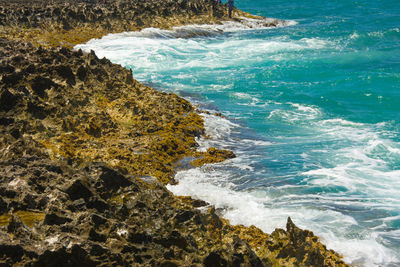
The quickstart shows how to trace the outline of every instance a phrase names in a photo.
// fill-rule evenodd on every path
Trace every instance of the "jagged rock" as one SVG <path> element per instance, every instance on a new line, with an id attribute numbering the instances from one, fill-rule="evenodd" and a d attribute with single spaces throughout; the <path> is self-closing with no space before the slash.
<path id="1" fill-rule="evenodd" d="M 179 213 L 175 215 L 175 220 L 176 218 L 177 223 L 182 223 L 187 221 L 191 219 L 195 214 L 193 211 L 183 211 L 179 212 Z"/>
<path id="2" fill-rule="evenodd" d="M 91 218 L 92 222 L 97 226 L 104 224 L 107 222 L 107 219 L 99 215 L 95 214 L 93 214 Z"/>
<path id="3" fill-rule="evenodd" d="M 36 72 L 36 68 L 34 64 L 29 64 L 25 69 L 24 67 L 24 72 L 30 74 L 32 74 Z"/>
<path id="4" fill-rule="evenodd" d="M 169 235 L 163 238 L 157 239 L 156 238 L 155 242 L 160 244 L 165 247 L 168 248 L 172 246 L 176 246 L 182 249 L 186 249 L 189 244 L 188 243 L 187 239 L 183 236 L 177 231 L 172 231 Z"/>
<path id="5" fill-rule="evenodd" d="M 82 81 L 84 81 L 87 75 L 87 71 L 85 67 L 81 65 L 77 70 L 77 77 Z"/>
<path id="6" fill-rule="evenodd" d="M 24 254 L 24 250 L 22 246 L 20 245 L 14 245 L 0 244 L 0 258 L 10 258 L 15 260 L 16 261 L 20 261 Z"/>
<path id="7" fill-rule="evenodd" d="M 32 114 L 32 116 L 39 119 L 43 119 L 47 117 L 48 113 L 45 106 L 39 102 L 35 100 L 34 100 L 27 102 L 27 111 Z"/>
<path id="8" fill-rule="evenodd" d="M 232 241 L 233 252 L 232 250 L 233 255 L 232 258 L 233 266 L 238 266 L 242 265 L 258 267 L 264 266 L 264 265 L 261 260 L 252 250 L 248 243 L 235 236 L 233 242 Z"/>
<path id="9" fill-rule="evenodd" d="M 21 80 L 23 76 L 21 72 L 16 72 L 14 71 L 13 73 L 4 75 L 2 78 L 2 82 L 7 85 L 11 86 L 16 84 Z"/>
<path id="10" fill-rule="evenodd" d="M 71 67 L 63 65 L 59 65 L 61 66 L 56 66 L 55 69 L 58 75 L 67 80 L 70 85 L 74 85 L 75 83 L 75 76 L 72 71 Z"/>
<path id="11" fill-rule="evenodd" d="M 7 231 L 10 233 L 17 233 L 19 230 L 24 228 L 21 220 L 18 215 L 12 214 L 11 219 L 7 227 Z"/>
<path id="12" fill-rule="evenodd" d="M 73 182 L 65 191 L 69 196 L 72 200 L 76 200 L 81 198 L 86 199 L 90 198 L 93 195 L 91 191 L 86 187 L 82 181 L 78 180 L 77 180 Z"/>
<path id="13" fill-rule="evenodd" d="M 31 87 L 32 89 L 38 96 L 43 97 L 45 96 L 45 90 L 47 90 L 51 88 L 53 86 L 55 86 L 54 82 L 50 79 L 39 75 L 39 76 L 34 77 L 31 82 Z"/>
<path id="14" fill-rule="evenodd" d="M 109 209 L 110 207 L 108 203 L 102 200 L 96 198 L 89 200 L 86 204 L 87 208 L 91 209 L 95 209 L 99 212 L 102 213 Z"/>
<path id="15" fill-rule="evenodd" d="M 105 242 L 107 240 L 107 236 L 103 234 L 99 233 L 94 229 L 92 228 L 89 233 L 89 239 L 97 242 Z"/>
<path id="16" fill-rule="evenodd" d="M 108 254 L 109 252 L 109 250 L 98 244 L 94 244 L 91 249 L 90 251 L 90 255 L 99 256 L 103 256 Z"/>
<path id="17" fill-rule="evenodd" d="M 39 256 L 37 261 L 32 265 L 37 267 L 42 266 L 50 266 L 54 267 L 61 266 L 71 267 L 83 265 L 88 266 L 96 266 L 97 264 L 96 262 L 90 259 L 88 253 L 82 248 L 78 245 L 74 245 L 70 251 L 63 247 L 55 251 L 46 250 L 43 254 Z"/>
<path id="18" fill-rule="evenodd" d="M 51 225 L 61 225 L 72 221 L 71 219 L 61 216 L 60 216 L 56 214 L 52 213 L 50 214 L 46 214 L 44 221 L 44 224 Z"/>
<path id="19" fill-rule="evenodd" d="M 344 265 L 337 254 L 326 249 L 311 232 L 304 231 L 289 223 L 287 231 L 277 230 L 270 236 L 253 227 L 233 226 L 217 215 L 214 208 L 199 210 L 195 207 L 208 206 L 202 201 L 174 197 L 162 184 L 173 180 L 175 164 L 184 157 L 195 156 L 196 145 L 195 138 L 204 133 L 203 121 L 190 103 L 174 94 L 161 93 L 132 79 L 132 72 L 105 59 L 100 59 L 92 52 L 88 54 L 63 48 L 44 48 L 38 44 L 69 47 L 112 31 L 136 30 L 143 26 L 172 27 L 170 19 L 181 23 L 210 21 L 209 7 L 212 0 L 156 1 L 118 0 L 103 4 L 72 0 L 67 3 L 61 0 L 45 1 L 0 0 L 0 14 L 1 34 L 16 41 L 0 38 L 0 133 L 0 210 L 1 214 L 0 237 L 0 264 L 39 266 L 195 266 L 203 263 L 207 266 L 232 265 L 259 266 L 260 260 L 265 266 L 294 264 L 301 267 L 315 264 L 323 266 Z M 212 149 L 198 158 L 213 158 L 212 162 L 232 157 L 232 153 Z M 213 13 L 223 19 L 225 9 L 220 4 Z M 161 182 L 149 183 L 137 177 L 154 177 Z M 29 37 L 34 46 L 25 42 Z"/>
<path id="20" fill-rule="evenodd" d="M 18 128 L 14 128 L 10 130 L 10 135 L 14 137 L 16 139 L 20 138 L 21 136 L 20 130 Z"/>
<path id="21" fill-rule="evenodd" d="M 0 73 L 12 73 L 16 70 L 15 69 L 12 65 L 8 64 L 4 64 L 0 65 Z"/>
<path id="22" fill-rule="evenodd" d="M 131 185 L 132 183 L 122 175 L 119 173 L 111 169 L 106 167 L 102 167 L 101 170 L 102 172 L 99 177 L 102 181 L 104 183 L 104 187 L 108 189 L 115 190 L 120 188 L 121 187 L 126 187 Z"/>
<path id="23" fill-rule="evenodd" d="M 135 244 L 138 243 L 148 243 L 152 241 L 152 237 L 149 235 L 145 233 L 130 233 L 128 239 L 131 242 Z"/>
<path id="24" fill-rule="evenodd" d="M 231 159 L 236 157 L 236 156 L 232 151 L 226 150 L 217 149 L 213 147 L 209 148 L 208 148 L 206 152 L 197 152 L 195 156 L 198 158 L 194 160 L 190 163 L 195 166 L 200 166 L 205 164 L 216 163 L 221 162 L 227 159 Z"/>
<path id="25" fill-rule="evenodd" d="M 1 197 L 0 200 L 0 214 L 6 213 L 7 211 L 7 209 L 8 205 L 6 201 L 4 201 Z"/>
<path id="26" fill-rule="evenodd" d="M 205 266 L 216 267 L 221 267 L 229 265 L 227 263 L 227 262 L 218 251 L 212 251 L 205 257 L 203 262 Z"/>
<path id="27" fill-rule="evenodd" d="M 0 120 L 0 125 L 4 126 L 8 126 L 14 123 L 15 122 L 14 118 L 6 117 L 1 117 Z"/>
<path id="28" fill-rule="evenodd" d="M 16 104 L 18 99 L 18 97 L 11 93 L 8 89 L 5 89 L 1 91 L 0 96 L 0 110 L 7 111 L 11 110 Z"/>

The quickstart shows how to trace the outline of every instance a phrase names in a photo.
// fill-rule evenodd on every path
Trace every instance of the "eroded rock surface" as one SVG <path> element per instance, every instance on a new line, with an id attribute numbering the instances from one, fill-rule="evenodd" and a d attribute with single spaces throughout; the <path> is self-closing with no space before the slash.
<path id="1" fill-rule="evenodd" d="M 190 103 L 174 94 L 162 93 L 141 84 L 132 78 L 131 72 L 105 59 L 98 59 L 94 53 L 84 54 L 80 51 L 72 51 L 66 48 L 52 49 L 35 48 L 28 43 L 13 42 L 0 38 L 1 50 L 4 59 L 0 62 L 2 70 L 0 84 L 0 144 L 3 149 L 0 153 L 0 159 L 17 159 L 26 152 L 13 148 L 29 141 L 33 145 L 28 149 L 36 149 L 48 153 L 54 158 L 64 158 L 78 165 L 85 162 L 100 161 L 139 176 L 155 176 L 165 183 L 173 178 L 175 162 L 183 156 L 194 154 L 197 145 L 194 138 L 201 135 L 204 130 L 201 117 L 196 113 Z"/>
<path id="2" fill-rule="evenodd" d="M 70 47 L 76 44 L 83 43 L 93 38 L 98 38 L 109 33 L 138 30 L 148 27 L 155 27 L 165 29 L 169 29 L 175 26 L 191 24 L 218 23 L 229 20 L 226 6 L 213 0 L 150 0 L 146 1 L 134 0 L 107 0 L 105 4 L 103 0 L 85 1 L 81 0 L 65 1 L 60 0 L 46 1 L 42 0 L 32 1 L 12 0 L 8 1 L 2 0 L 0 8 L 0 35 L 19 40 L 31 40 L 36 45 L 56 46 L 60 45 Z M 236 9 L 236 19 L 241 16 L 256 17 Z M 270 26 L 276 25 L 279 21 L 265 22 Z"/>
<path id="3" fill-rule="evenodd" d="M 212 17 L 209 12 L 213 2 L 204 0 L 150 1 L 107 0 L 107 4 L 90 1 L 8 1 L 0 0 L 0 34 L 15 41 L 0 37 L 0 266 L 99 266 L 123 265 L 128 266 L 345 266 L 338 254 L 324 246 L 312 232 L 297 228 L 289 218 L 286 230 L 278 229 L 270 235 L 255 227 L 231 226 L 228 221 L 219 217 L 213 208 L 203 201 L 173 196 L 162 184 L 172 182 L 176 162 L 183 158 L 197 157 L 196 165 L 215 162 L 234 157 L 232 152 L 211 148 L 205 153 L 197 153 L 195 138 L 204 133 L 203 121 L 187 101 L 175 95 L 159 92 L 134 80 L 131 72 L 105 59 L 98 59 L 94 53 L 85 54 L 65 47 L 109 32 L 136 29 L 147 26 L 168 26 L 226 17 L 222 6 L 214 7 Z M 48 46 L 62 45 L 62 48 L 43 48 L 40 44 Z"/>
<path id="4" fill-rule="evenodd" d="M 122 173 L 102 163 L 91 163 L 81 168 L 74 168 L 66 162 L 55 161 L 45 157 L 36 155 L 25 155 L 16 159 L 5 160 L 0 163 L 0 195 L 3 202 L 3 211 L 4 215 L 0 216 L 0 262 L 6 265 L 25 264 L 36 266 L 69 266 L 85 264 L 91 266 L 129 265 L 154 266 L 324 266 L 345 265 L 336 253 L 325 248 L 311 232 L 298 229 L 289 218 L 286 231 L 279 229 L 269 235 L 254 227 L 232 226 L 225 220 L 218 217 L 213 208 L 204 203 L 187 198 L 175 198 L 165 187 L 158 183 L 151 184 L 143 183 L 134 176 Z"/>

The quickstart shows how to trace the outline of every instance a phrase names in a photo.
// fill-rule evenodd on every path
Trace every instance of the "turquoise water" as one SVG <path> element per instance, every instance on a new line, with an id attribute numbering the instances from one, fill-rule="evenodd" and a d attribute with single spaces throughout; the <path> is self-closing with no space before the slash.
<path id="1" fill-rule="evenodd" d="M 284 227 L 289 215 L 297 225 L 314 231 L 327 245 L 343 254 L 347 262 L 362 266 L 400 266 L 400 1 L 320 1 L 236 0 L 236 6 L 251 13 L 286 20 L 280 27 L 271 29 L 258 27 L 252 29 L 233 23 L 217 26 L 196 26 L 179 28 L 173 31 L 150 29 L 142 32 L 113 35 L 78 46 L 86 51 L 93 49 L 100 58 L 104 56 L 133 70 L 135 78 L 161 90 L 178 93 L 202 109 L 222 113 L 226 118 L 204 114 L 207 130 L 212 138 L 199 140 L 202 149 L 212 146 L 231 149 L 237 154 L 237 158 L 220 164 L 182 171 L 177 174 L 178 186 L 168 186 L 174 193 L 202 198 L 222 209 L 221 213 L 233 223 L 253 224 L 270 233 L 276 227 Z M 201 31 L 201 36 L 190 38 L 180 38 L 194 35 Z"/>

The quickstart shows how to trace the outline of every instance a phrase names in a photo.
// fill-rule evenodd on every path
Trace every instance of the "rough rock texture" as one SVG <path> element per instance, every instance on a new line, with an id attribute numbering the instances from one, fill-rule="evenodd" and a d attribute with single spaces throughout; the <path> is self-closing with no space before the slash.
<path id="1" fill-rule="evenodd" d="M 0 35 L 13 39 L 0 38 L 0 266 L 110 266 L 114 265 L 139 266 L 345 266 L 339 255 L 325 247 L 312 232 L 297 228 L 289 218 L 286 231 L 278 228 L 270 236 L 255 227 L 233 226 L 216 214 L 214 208 L 203 201 L 184 197 L 174 197 L 162 184 L 173 181 L 175 163 L 186 157 L 195 158 L 193 165 L 218 162 L 235 156 L 232 152 L 211 148 L 205 153 L 196 152 L 195 138 L 204 132 L 202 119 L 188 102 L 175 95 L 158 92 L 133 80 L 131 72 L 105 59 L 98 59 L 94 53 L 85 54 L 65 48 L 44 48 L 38 44 L 67 46 L 110 32 L 158 25 L 167 22 L 164 27 L 226 16 L 221 6 L 215 7 L 211 16 L 212 2 L 200 0 L 166 1 L 109 1 L 105 4 L 78 1 L 0 0 Z"/>
<path id="2" fill-rule="evenodd" d="M 6 266 L 28 264 L 34 266 L 72 266 L 76 264 L 94 266 L 128 265 L 155 266 L 320 266 L 345 265 L 336 253 L 325 248 L 311 232 L 298 229 L 289 218 L 286 231 L 278 229 L 270 235 L 264 233 L 255 227 L 231 226 L 229 222 L 216 216 L 214 209 L 207 206 L 205 202 L 175 197 L 161 184 L 156 181 L 143 180 L 129 174 L 124 174 L 102 163 L 90 163 L 81 168 L 74 168 L 66 162 L 55 161 L 42 156 L 27 154 L 17 159 L 4 160 L 0 164 L 0 194 L 5 215 L 0 216 L 0 263 Z"/>
<path id="3" fill-rule="evenodd" d="M 83 43 L 93 38 L 98 38 L 108 33 L 139 30 L 148 27 L 154 27 L 169 29 L 175 26 L 190 24 L 218 23 L 228 19 L 226 6 L 219 4 L 214 0 L 148 0 L 144 1 L 138 0 L 107 0 L 105 4 L 103 0 L 83 1 L 64 1 L 60 0 L 46 1 L 1 0 L 4 4 L 0 9 L 0 36 L 21 40 L 28 40 L 32 42 L 33 36 L 35 45 L 55 46 L 60 45 L 71 47 L 76 44 Z M 249 17 L 256 17 L 236 9 L 236 17 L 244 16 Z M 275 25 L 278 21 L 273 22 L 265 22 L 270 26 Z"/>
<path id="4" fill-rule="evenodd" d="M 14 151 L 13 147 L 27 139 L 35 142 L 32 148 L 49 153 L 53 158 L 66 159 L 78 165 L 85 162 L 100 161 L 139 176 L 155 176 L 165 183 L 173 179 L 175 162 L 184 156 L 194 154 L 197 145 L 194 138 L 201 135 L 204 131 L 201 117 L 194 110 L 190 103 L 174 94 L 166 94 L 145 86 L 133 79 L 131 72 L 105 59 L 98 59 L 94 53 L 85 55 L 80 51 L 72 51 L 66 48 L 56 49 L 35 48 L 26 43 L 11 42 L 0 38 L 1 53 L 3 59 L 0 63 L 1 78 L 0 83 L 0 144 L 2 148 L 7 149 L 5 154 L 0 152 L 0 159 L 15 159 L 23 155 L 23 151 Z"/>

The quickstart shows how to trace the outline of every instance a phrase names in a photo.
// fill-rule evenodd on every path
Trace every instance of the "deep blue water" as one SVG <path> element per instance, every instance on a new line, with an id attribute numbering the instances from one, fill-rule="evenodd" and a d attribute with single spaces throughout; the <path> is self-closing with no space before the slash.
<path id="1" fill-rule="evenodd" d="M 362 266 L 400 266 L 400 1 L 320 1 L 236 0 L 236 6 L 254 14 L 288 20 L 287 27 L 247 29 L 235 24 L 181 28 L 175 31 L 147 30 L 140 33 L 129 33 L 108 36 L 79 47 L 85 50 L 93 49 L 99 57 L 104 56 L 133 70 L 134 77 L 161 90 L 175 92 L 188 99 L 203 109 L 220 112 L 228 118 L 204 115 L 207 128 L 212 138 L 199 140 L 202 149 L 212 146 L 231 149 L 237 154 L 237 158 L 221 164 L 178 172 L 179 185 L 169 187 L 174 193 L 190 195 L 204 199 L 219 207 L 224 208 L 223 215 L 234 223 L 253 224 L 270 233 L 275 227 L 284 227 L 288 215 L 300 226 L 314 231 L 327 245 L 343 254 L 347 262 Z M 200 29 L 209 32 L 210 37 L 178 38 L 182 32 L 194 32 Z M 224 34 L 216 34 L 215 28 L 224 29 Z"/>

